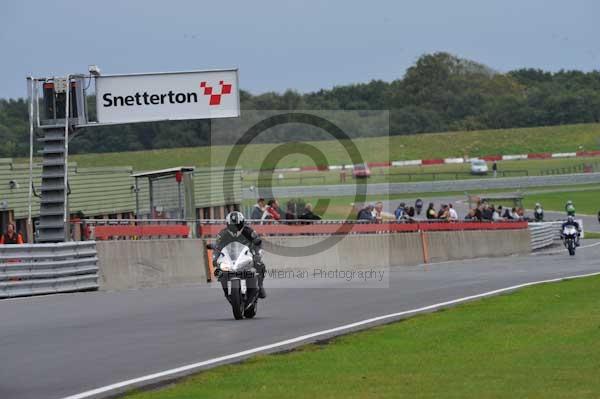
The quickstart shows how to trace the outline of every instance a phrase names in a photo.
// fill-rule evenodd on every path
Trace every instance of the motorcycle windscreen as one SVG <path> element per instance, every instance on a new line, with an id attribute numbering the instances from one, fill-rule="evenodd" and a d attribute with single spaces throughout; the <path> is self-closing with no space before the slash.
<path id="1" fill-rule="evenodd" d="M 247 248 L 246 246 L 238 242 L 232 242 L 223 248 L 223 252 L 227 253 L 232 262 L 236 263 L 235 262 L 239 257 Z"/>

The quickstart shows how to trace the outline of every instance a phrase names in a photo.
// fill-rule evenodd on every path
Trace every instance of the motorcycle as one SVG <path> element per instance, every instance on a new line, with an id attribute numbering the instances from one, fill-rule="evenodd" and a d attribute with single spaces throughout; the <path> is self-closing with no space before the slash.
<path id="1" fill-rule="evenodd" d="M 562 234 L 563 242 L 565 246 L 569 251 L 569 255 L 574 256 L 575 254 L 578 232 L 575 226 L 568 225 L 563 228 Z"/>
<path id="2" fill-rule="evenodd" d="M 258 286 L 258 274 L 254 264 L 254 256 L 248 247 L 238 242 L 232 242 L 224 247 L 218 255 L 216 263 L 219 271 L 218 280 L 221 284 L 225 293 L 227 299 L 231 305 L 234 317 L 237 320 L 256 317 L 259 291 Z M 210 249 L 215 248 L 210 244 L 206 246 Z"/>

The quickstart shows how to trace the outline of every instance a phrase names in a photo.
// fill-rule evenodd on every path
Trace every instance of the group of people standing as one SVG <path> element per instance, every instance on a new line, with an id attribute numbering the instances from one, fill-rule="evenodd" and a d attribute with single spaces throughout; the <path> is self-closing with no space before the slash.
<path id="1" fill-rule="evenodd" d="M 294 220 L 321 220 L 321 217 L 313 212 L 313 207 L 311 203 L 306 203 L 302 208 L 300 212 L 298 212 L 297 203 L 293 201 L 288 201 L 286 208 L 286 211 L 283 215 L 280 209 L 278 200 L 274 199 L 267 201 L 263 198 L 259 198 L 253 207 L 251 213 L 250 220 L 271 221 Z"/>

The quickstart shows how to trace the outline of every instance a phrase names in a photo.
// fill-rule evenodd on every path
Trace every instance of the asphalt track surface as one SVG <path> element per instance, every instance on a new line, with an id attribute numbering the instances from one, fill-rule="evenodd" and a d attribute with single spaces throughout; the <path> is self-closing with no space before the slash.
<path id="1" fill-rule="evenodd" d="M 234 321 L 220 290 L 197 286 L 138 290 L 121 292 L 92 292 L 0 301 L 1 326 L 0 331 L 0 398 L 14 399 L 35 398 L 61 398 L 122 381 L 257 347 L 381 315 L 408 310 L 530 282 L 600 272 L 600 243 L 586 241 L 575 257 L 571 259 L 564 250 L 551 254 L 451 262 L 413 267 L 391 267 L 389 288 L 271 288 L 267 300 L 262 302 L 256 320 Z M 326 338 L 322 336 L 307 341 Z"/>

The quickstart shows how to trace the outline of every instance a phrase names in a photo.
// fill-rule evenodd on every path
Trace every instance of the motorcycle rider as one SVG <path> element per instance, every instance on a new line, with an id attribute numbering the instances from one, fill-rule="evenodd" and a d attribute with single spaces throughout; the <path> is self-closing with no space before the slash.
<path id="1" fill-rule="evenodd" d="M 575 216 L 575 208 L 573 202 L 570 200 L 568 200 L 565 206 L 565 210 L 567 214 L 567 216 Z"/>
<path id="2" fill-rule="evenodd" d="M 544 212 L 542 207 L 540 203 L 536 203 L 535 205 L 534 212 L 534 217 L 536 222 L 542 222 L 544 218 Z"/>
<path id="3" fill-rule="evenodd" d="M 581 228 L 579 224 L 574 218 L 572 215 L 569 215 L 566 221 L 562 224 L 561 231 L 561 239 L 564 239 L 563 232 L 565 227 L 568 226 L 573 226 L 575 227 L 577 231 L 577 235 L 575 239 L 575 243 L 578 248 L 580 246 L 580 242 Z"/>
<path id="4" fill-rule="evenodd" d="M 217 260 L 222 249 L 229 244 L 233 242 L 238 242 L 248 247 L 253 255 L 254 261 L 254 265 L 258 273 L 259 298 L 266 298 L 266 292 L 263 286 L 264 276 L 265 278 L 266 267 L 261 257 L 260 252 L 262 241 L 258 235 L 250 226 L 246 225 L 244 217 L 242 213 L 237 211 L 233 211 L 227 215 L 226 220 L 227 227 L 216 235 L 216 241 L 213 247 L 213 264 L 217 265 Z M 222 273 L 218 266 L 215 270 L 215 276 L 219 276 Z"/>

